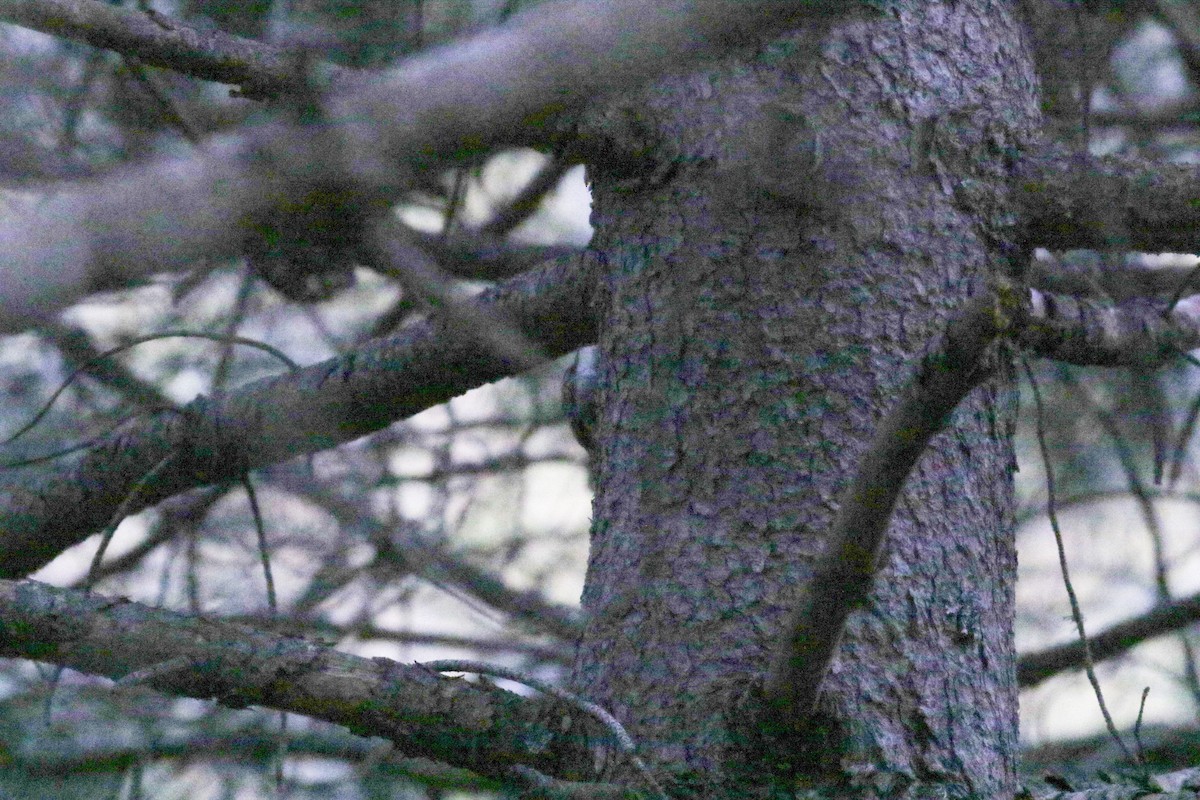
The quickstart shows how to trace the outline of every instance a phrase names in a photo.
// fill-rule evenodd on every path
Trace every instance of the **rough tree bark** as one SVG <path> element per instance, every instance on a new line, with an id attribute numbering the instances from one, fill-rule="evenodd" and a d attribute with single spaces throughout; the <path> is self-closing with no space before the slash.
<path id="1" fill-rule="evenodd" d="M 1084 168 L 1079 192 L 1060 191 L 1026 160 L 1040 123 L 1032 54 L 1011 2 L 894 0 L 860 21 L 822 22 L 594 110 L 578 126 L 580 152 L 638 154 L 623 166 L 592 169 L 598 314 L 604 374 L 598 430 L 598 493 L 574 689 L 624 721 L 674 796 L 793 796 L 797 777 L 830 795 L 861 797 L 1012 797 L 1016 787 L 1016 664 L 1011 631 L 1015 574 L 1011 489 L 1012 377 L 1001 367 L 957 409 L 911 475 L 888 534 L 884 565 L 867 608 L 853 615 L 803 741 L 768 738 L 761 681 L 774 659 L 793 600 L 827 554 L 830 522 L 882 416 L 957 309 L 1028 263 L 1030 245 L 1074 234 L 1073 244 L 1113 245 L 1105 214 L 1138 217 L 1137 190 L 1178 206 L 1176 221 L 1195 208 L 1192 174 L 1172 173 L 1187 201 L 1168 191 L 1170 181 L 1111 180 L 1127 192 L 1111 203 L 1103 175 Z M 404 382 L 415 356 L 443 340 L 440 320 L 400 337 L 370 359 L 359 354 L 252 387 L 221 406 L 233 420 L 264 416 L 245 443 L 212 437 L 154 445 L 193 454 L 145 500 L 360 435 L 438 398 Z M 549 18 L 563 29 L 538 64 L 542 80 L 520 96 L 492 72 L 486 97 L 499 120 L 460 119 L 478 61 L 421 60 L 360 96 L 341 97 L 347 115 L 362 102 L 385 123 L 401 114 L 427 80 L 453 86 L 450 94 L 422 94 L 429 117 L 390 133 L 393 155 L 504 139 L 521 123 L 564 109 L 558 95 L 617 86 L 592 57 L 545 70 L 579 35 L 571 20 Z M 168 666 L 146 681 L 183 686 L 198 657 L 120 663 L 129 653 L 101 622 L 114 604 L 90 598 L 63 600 L 64 614 L 41 591 L 6 584 L 4 595 L 31 617 L 19 637 L 0 628 L 0 652 L 28 657 L 64 652 L 59 661 L 114 676 Z M 553 777 L 627 779 L 629 754 L 584 753 L 562 714 L 492 713 L 472 717 L 499 744 L 463 744 L 458 736 L 443 737 L 436 755 L 506 779 L 508 766 L 537 766 Z M 3 573 L 24 574 L 108 519 L 117 499 L 86 490 L 77 516 L 46 522 L 65 502 L 35 504 L 19 493 L 8 511 Z M 120 262 L 121 246 L 138 255 L 141 240 L 107 236 L 72 250 L 33 214 L 8 224 L 9 240 L 37 244 L 9 249 L 7 272 L 43 251 Z M 519 280 L 480 306 L 512 304 L 524 326 L 557 309 L 557 340 L 542 343 L 552 353 L 572 347 L 594 330 L 587 314 L 552 292 L 521 294 Z M 641 50 L 611 68 L 630 72 L 638 58 L 673 65 L 696 44 L 677 33 L 637 40 L 624 26 L 585 41 L 594 50 Z M 186 163 L 227 168 L 245 190 L 212 209 L 197 199 L 190 213 L 236 219 L 260 207 L 262 187 L 228 161 L 241 150 L 231 145 Z M 232 254 L 238 228 L 184 225 L 190 238 L 146 255 L 147 266 L 172 267 L 207 249 Z M 702 31 L 745 46 L 738 24 L 712 24 L 729 6 L 713 1 L 668 4 Z M 265 669 L 256 699 L 320 715 L 323 707 Z M 232 684 L 265 647 L 249 645 L 208 670 L 210 683 Z M 664 5 L 607 2 L 592 8 L 622 11 L 621 20 L 666 25 Z M 396 385 L 350 382 L 355 364 L 392 366 L 407 394 L 396 399 Z M 472 351 L 440 365 L 482 380 L 504 370 Z M 324 650 L 298 644 L 290 678 L 309 670 L 324 680 Z M 785 10 L 838 4 L 757 1 L 746 5 L 777 26 Z M 1 0 L 0 13 L 46 17 L 46 4 Z M 85 610 L 99 643 L 72 657 Z M 66 233 L 93 231 L 96 206 L 80 200 L 80 222 Z M 424 377 L 444 393 L 466 388 L 433 370 Z M 12 290 L 9 316 L 25 320 L 24 295 Z M 129 493 L 110 474 L 95 480 L 119 498 Z M 116 457 L 97 446 L 92 455 L 113 474 Z M 381 659 L 366 675 L 400 681 Z M 445 687 L 443 679 L 416 672 L 413 685 Z M 527 58 L 527 39 L 495 39 Z M 345 397 L 328 388 L 329 376 L 347 377 Z M 195 189 L 181 179 L 170 191 L 194 199 Z M 1156 245 L 1169 238 L 1165 227 L 1145 229 Z M 320 684 L 335 712 L 341 695 Z M 113 201 L 113 221 L 133 216 Z M 1129 230 L 1120 243 L 1137 246 L 1139 231 Z M 1195 226 L 1178 225 L 1186 247 Z M 483 702 L 460 686 L 464 702 Z"/>
<path id="2" fill-rule="evenodd" d="M 981 1 L 946 4 L 895 2 L 883 18 L 808 31 L 609 107 L 588 129 L 658 158 L 662 182 L 592 172 L 594 245 L 604 261 L 601 345 L 605 358 L 593 544 L 583 602 L 587 625 L 576 667 L 576 689 L 615 712 L 660 764 L 684 765 L 710 791 L 724 779 L 729 795 L 744 796 L 766 773 L 752 760 L 737 724 L 750 679 L 764 672 L 787 605 L 821 554 L 836 504 L 880 416 L 953 309 L 1025 257 L 1018 231 L 1004 227 L 1009 159 L 1039 123 L 1030 53 L 1008 5 Z M 822 697 L 824 744 L 794 758 L 858 797 L 1005 797 L 1014 794 L 1017 727 L 1012 623 L 1015 556 L 1011 515 L 1011 382 L 1004 375 L 969 396 L 912 475 L 888 535 L 887 560 L 868 610 L 853 617 Z M 819 59 L 799 57 L 805 37 L 825 37 Z"/>

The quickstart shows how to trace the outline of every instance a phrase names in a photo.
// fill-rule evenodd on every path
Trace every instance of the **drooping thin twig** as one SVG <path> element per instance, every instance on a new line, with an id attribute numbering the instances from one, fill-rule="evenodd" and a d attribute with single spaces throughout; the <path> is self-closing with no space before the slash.
<path id="1" fill-rule="evenodd" d="M 174 407 L 168 406 L 154 409 L 145 409 L 123 417 L 100 434 L 53 451 L 35 456 L 0 462 L 0 469 L 19 469 L 44 463 L 66 457 L 74 453 L 89 449 L 95 446 L 100 442 L 113 435 L 118 429 L 141 416 L 144 411 L 160 411 L 167 412 L 179 410 Z"/>
<path id="2" fill-rule="evenodd" d="M 225 330 L 220 335 L 225 339 L 220 349 L 220 355 L 211 380 L 212 391 L 215 395 L 224 392 L 227 385 L 232 364 L 232 359 L 237 329 L 245 319 L 254 286 L 254 269 L 248 264 L 243 268 L 243 272 Z"/>
<path id="3" fill-rule="evenodd" d="M 90 564 L 87 576 L 83 586 L 85 592 L 90 592 L 99 574 L 99 568 L 108 547 L 119 525 L 136 505 L 142 491 L 172 462 L 173 454 L 169 454 L 164 457 L 148 472 L 137 482 L 114 514 L 108 526 L 102 531 L 100 542 Z"/>
<path id="4" fill-rule="evenodd" d="M 223 343 L 229 342 L 259 349 L 268 353 L 284 363 L 292 371 L 299 369 L 298 365 L 282 351 L 261 341 L 238 336 L 230 337 L 225 335 L 196 331 L 166 331 L 139 337 L 104 351 L 72 371 L 47 400 L 35 415 L 14 433 L 0 441 L 0 446 L 11 444 L 37 425 L 50 410 L 57 399 L 72 383 L 74 379 L 86 371 L 92 364 L 111 357 L 141 344 L 161 339 L 178 338 L 192 338 L 207 339 Z"/>
<path id="5" fill-rule="evenodd" d="M 1137 461 L 1117 419 L 1076 379 L 1074 373 L 1067 367 L 1061 365 L 1057 372 L 1059 379 L 1087 404 L 1110 440 L 1129 487 L 1129 491 L 1137 501 L 1152 546 L 1155 588 L 1160 602 L 1168 602 L 1171 598 L 1168 580 L 1161 521 L 1151 494 L 1138 471 Z M 1137 381 L 1145 376 L 1145 371 L 1140 371 L 1132 377 Z"/>
<path id="6" fill-rule="evenodd" d="M 1094 662 L 1086 632 L 1082 612 L 1070 576 L 1064 542 L 1055 505 L 1056 490 L 1053 466 L 1045 436 L 1044 405 L 1034 372 L 1026 359 L 1022 358 L 1022 365 L 1030 383 L 1035 405 L 1036 433 L 1046 476 L 1048 498 L 1047 503 L 1047 512 L 1057 547 L 1060 568 L 1077 632 L 1083 648 L 1085 670 L 1091 684 L 1108 731 L 1129 762 L 1136 765 L 1140 763 L 1121 738 L 1116 728 L 1103 696 L 1102 690 L 1095 672 Z"/>
<path id="7" fill-rule="evenodd" d="M 253 518 L 257 541 L 259 556 L 263 569 L 266 586 L 268 608 L 273 618 L 278 616 L 278 607 L 276 591 L 271 566 L 264 521 L 253 484 L 248 474 L 242 476 L 242 485 L 247 495 L 247 499 Z"/>
<path id="8" fill-rule="evenodd" d="M 144 409 L 155 410 L 177 405 L 160 387 L 151 381 L 140 378 L 119 360 L 103 356 L 101 350 L 93 342 L 91 335 L 81 327 L 69 325 L 55 319 L 39 326 L 37 333 L 55 347 L 63 361 L 73 369 L 84 367 L 88 377 L 118 393 L 124 399 Z"/>

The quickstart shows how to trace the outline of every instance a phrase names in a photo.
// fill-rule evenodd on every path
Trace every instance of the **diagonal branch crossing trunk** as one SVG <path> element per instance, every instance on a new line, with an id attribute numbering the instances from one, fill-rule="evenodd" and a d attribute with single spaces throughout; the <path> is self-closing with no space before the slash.
<path id="1" fill-rule="evenodd" d="M 677 785 L 703 784 L 705 796 L 754 796 L 754 786 L 795 775 L 863 797 L 1005 797 L 1014 794 L 1017 729 L 1013 640 L 1012 385 L 1007 371 L 969 396 L 919 462 L 900 501 L 888 538 L 885 562 L 868 608 L 853 615 L 824 687 L 820 744 L 794 756 L 775 752 L 765 771 L 739 732 L 795 594 L 824 553 L 824 534 L 877 422 L 955 308 L 1025 256 L 1017 231 L 1008 226 L 1010 167 L 1039 120 L 1031 60 L 1008 4 L 966 0 L 954 3 L 896 2 L 883 17 L 802 31 L 698 74 L 669 80 L 592 116 L 589 130 L 647 154 L 650 176 L 593 174 L 595 241 L 603 263 L 601 349 L 604 355 L 592 550 L 583 602 L 588 621 L 575 672 L 576 688 L 624 721 L 654 763 L 676 770 Z"/>

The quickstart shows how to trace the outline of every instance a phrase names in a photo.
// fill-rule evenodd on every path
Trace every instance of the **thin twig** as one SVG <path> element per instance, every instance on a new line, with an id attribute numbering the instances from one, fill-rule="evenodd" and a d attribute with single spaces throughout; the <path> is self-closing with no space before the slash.
<path id="1" fill-rule="evenodd" d="M 1127 759 L 1136 766 L 1139 761 L 1121 739 L 1105 702 L 1100 684 L 1096 675 L 1090 646 L 1085 629 L 1082 612 L 1070 577 L 1064 542 L 1055 505 L 1055 485 L 1054 470 L 1045 436 L 1043 400 L 1033 371 L 1027 359 L 1022 356 L 1021 363 L 1030 382 L 1036 410 L 1036 433 L 1045 469 L 1048 495 L 1047 512 L 1056 543 L 1060 567 L 1076 629 L 1083 648 L 1086 673 L 1091 684 L 1108 731 Z"/>
<path id="2" fill-rule="evenodd" d="M 246 492 L 254 522 L 260 559 L 263 569 L 266 586 L 268 608 L 271 613 L 272 617 L 278 617 L 278 609 L 277 598 L 266 537 L 265 526 L 255 490 L 248 474 L 242 477 L 242 485 Z"/>
<path id="3" fill-rule="evenodd" d="M 1141 730 L 1144 716 L 1144 712 L 1147 698 L 1151 688 L 1147 685 L 1143 690 L 1133 731 L 1133 735 L 1137 749 L 1138 760 L 1141 764 L 1145 765 L 1145 748 L 1141 738 Z"/>
<path id="4" fill-rule="evenodd" d="M 138 337 L 127 342 L 104 351 L 72 371 L 53 393 L 34 416 L 14 433 L 0 441 L 0 446 L 11 444 L 37 425 L 50 410 L 54 403 L 76 378 L 94 364 L 139 345 L 156 340 L 174 338 L 192 338 L 207 339 L 223 343 L 239 344 L 259 349 L 270 354 L 281 361 L 293 372 L 299 369 L 298 364 L 277 348 L 260 341 L 238 336 L 230 336 L 197 331 L 166 331 Z"/>
<path id="5" fill-rule="evenodd" d="M 99 574 L 99 568 L 108 547 L 118 527 L 136 505 L 142 492 L 173 460 L 174 453 L 168 453 L 135 484 L 114 513 L 108 526 L 102 531 L 100 543 L 92 559 L 83 587 L 84 593 L 90 593 Z"/>

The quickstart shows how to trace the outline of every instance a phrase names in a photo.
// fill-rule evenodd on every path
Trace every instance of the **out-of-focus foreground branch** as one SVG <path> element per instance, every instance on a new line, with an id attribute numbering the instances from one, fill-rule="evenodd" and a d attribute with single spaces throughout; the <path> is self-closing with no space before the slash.
<path id="1" fill-rule="evenodd" d="M 548 117 L 603 94 L 625 88 L 792 27 L 807 17 L 843 15 L 862 9 L 862 4 L 813 0 L 672 0 L 663 3 L 642 0 L 560 0 L 525 11 L 507 24 L 413 57 L 395 69 L 341 82 L 321 95 L 317 114 L 283 113 L 278 121 L 207 141 L 187 156 L 152 160 L 103 179 L 60 186 L 45 201 L 5 215 L 0 225 L 0 331 L 19 331 L 93 292 L 154 273 L 179 269 L 197 260 L 232 257 L 241 253 L 248 220 L 285 201 L 295 207 L 332 202 L 344 215 L 387 207 L 412 188 L 414 174 L 513 139 L 518 130 L 541 127 Z"/>
<path id="2" fill-rule="evenodd" d="M 229 34 L 214 28 L 202 30 L 185 22 L 153 12 L 146 12 L 115 5 L 75 0 L 0 0 L 0 20 L 51 35 L 136 57 L 145 64 L 175 70 L 197 78 L 239 86 L 243 94 L 253 97 L 269 97 L 303 88 L 304 75 L 295 69 L 294 61 L 283 48 Z M 337 82 L 346 81 L 354 72 L 326 63 L 321 68 L 323 78 Z"/>

